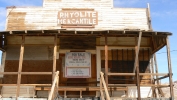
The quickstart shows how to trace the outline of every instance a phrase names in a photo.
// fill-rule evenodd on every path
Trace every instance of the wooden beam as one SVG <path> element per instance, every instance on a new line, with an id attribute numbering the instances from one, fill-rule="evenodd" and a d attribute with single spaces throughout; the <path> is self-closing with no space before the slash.
<path id="1" fill-rule="evenodd" d="M 153 54 L 150 60 L 151 60 L 151 73 L 154 74 L 154 65 Z M 152 97 L 156 97 L 155 87 L 153 86 L 151 87 L 152 91 Z M 155 84 L 154 80 L 154 76 L 152 74 L 151 77 L 151 83 L 154 84 Z"/>
<path id="2" fill-rule="evenodd" d="M 135 50 L 136 53 L 134 65 L 133 73 L 135 73 L 136 68 L 138 65 L 137 66 L 138 62 L 138 58 L 140 45 L 141 42 L 142 32 L 139 32 L 139 35 L 138 42 L 135 47 L 136 52 Z"/>
<path id="3" fill-rule="evenodd" d="M 51 86 L 51 84 L 20 84 L 20 86 Z M 0 84 L 0 86 L 17 86 L 17 84 Z"/>
<path id="4" fill-rule="evenodd" d="M 55 34 L 54 40 L 54 44 L 53 57 L 53 73 L 52 80 L 54 80 L 56 69 L 56 60 L 57 52 L 56 54 L 57 50 L 57 34 Z"/>
<path id="5" fill-rule="evenodd" d="M 141 96 L 140 85 L 140 81 L 139 70 L 139 66 L 140 65 L 136 66 L 136 74 L 137 86 L 136 84 L 137 88 L 138 96 L 138 100 L 141 100 Z"/>
<path id="6" fill-rule="evenodd" d="M 134 76 L 136 74 L 134 73 L 108 73 L 109 76 Z M 169 75 L 166 73 L 139 73 L 140 76 L 145 76 L 143 75 L 149 76 L 147 75 L 152 76 L 160 76 Z"/>
<path id="7" fill-rule="evenodd" d="M 54 73 L 50 72 L 21 72 L 21 75 L 51 75 Z M 108 76 L 133 76 L 136 74 L 134 73 L 108 73 Z M 143 75 L 149 76 L 147 75 L 156 76 L 156 75 L 159 76 L 163 76 L 164 77 L 169 75 L 166 73 L 156 73 L 158 74 L 154 73 L 139 73 L 140 76 L 145 76 Z M 0 72 L 0 75 L 15 75 L 19 73 L 20 72 Z M 95 83 L 95 81 L 91 82 L 89 83 Z"/>
<path id="8" fill-rule="evenodd" d="M 108 86 L 108 48 L 107 39 L 107 35 L 105 35 L 105 78 L 106 86 Z"/>
<path id="9" fill-rule="evenodd" d="M 102 81 L 101 85 L 102 83 L 105 91 L 106 96 L 106 100 L 110 100 L 110 98 L 107 87 L 109 86 L 107 85 L 106 85 L 103 75 L 103 74 L 104 73 L 100 72 L 101 77 L 100 77 Z"/>
<path id="10" fill-rule="evenodd" d="M 168 73 L 140 73 L 140 75 L 148 75 L 157 76 L 155 75 L 160 76 L 168 75 Z"/>
<path id="11" fill-rule="evenodd" d="M 19 96 L 20 91 L 21 77 L 22 66 L 23 62 L 24 48 L 25 39 L 25 35 L 23 35 L 22 38 L 22 40 L 20 52 L 19 65 L 18 72 L 17 85 L 16 99 L 17 100 Z"/>
<path id="12" fill-rule="evenodd" d="M 108 86 L 112 87 L 117 86 L 115 87 L 122 86 L 136 86 L 136 84 L 108 84 Z"/>
<path id="13" fill-rule="evenodd" d="M 157 63 L 156 54 L 154 54 L 154 57 L 155 69 L 156 74 L 158 74 L 158 67 Z M 157 88 L 159 93 L 160 93 L 163 98 L 164 96 L 164 94 L 162 90 L 160 89 L 162 88 Z M 153 80 L 157 82 L 157 86 L 158 85 L 160 84 L 159 80 L 156 81 L 155 79 Z M 158 75 L 156 75 L 156 79 L 158 79 Z"/>
<path id="14" fill-rule="evenodd" d="M 100 88 L 101 100 L 104 100 L 104 97 L 102 84 L 101 74 L 100 76 Z"/>
<path id="15" fill-rule="evenodd" d="M 51 72 L 21 72 L 22 75 L 51 75 L 53 73 Z"/>
<path id="16" fill-rule="evenodd" d="M 134 76 L 136 74 L 134 73 L 108 73 L 109 76 Z"/>
<path id="17" fill-rule="evenodd" d="M 169 75 L 165 75 L 165 76 L 154 79 L 154 81 L 156 81 L 169 77 Z"/>
<path id="18" fill-rule="evenodd" d="M 152 87 L 150 86 L 157 87 L 169 87 L 169 85 L 161 85 L 149 84 L 140 84 L 140 86 L 145 87 Z M 108 84 L 108 86 L 136 86 L 136 84 Z"/>
<path id="19" fill-rule="evenodd" d="M 152 30 L 151 20 L 150 11 L 150 6 L 148 2 L 147 7 L 148 5 L 147 11 L 148 15 L 147 13 L 148 17 L 149 25 L 149 29 Z"/>
<path id="20" fill-rule="evenodd" d="M 2 68 L 0 72 L 1 73 L 5 72 L 4 71 L 5 65 L 6 53 L 7 52 L 2 52 L 2 58 L 1 62 L 2 60 L 1 64 L 1 68 Z M 1 78 L 2 77 L 5 76 L 0 74 Z"/>
<path id="21" fill-rule="evenodd" d="M 0 75 L 14 75 L 18 74 L 25 75 L 52 75 L 52 72 L 0 72 Z"/>
<path id="22" fill-rule="evenodd" d="M 57 83 L 59 72 L 58 70 L 55 74 L 55 75 L 52 85 L 51 90 L 48 97 L 48 100 L 52 100 L 55 88 L 56 85 L 59 85 Z"/>
<path id="23" fill-rule="evenodd" d="M 173 87 L 172 74 L 171 62 L 170 49 L 170 45 L 168 35 L 166 38 L 166 46 L 167 52 L 168 66 L 169 76 L 170 90 L 170 96 L 171 94 L 170 99 L 173 100 L 174 100 L 174 94 Z"/>
<path id="24" fill-rule="evenodd" d="M 137 86 L 138 100 L 141 100 L 140 88 L 140 84 L 139 73 L 139 59 L 138 61 L 139 57 L 138 59 L 139 53 L 140 44 L 141 42 L 142 32 L 139 32 L 139 35 L 138 42 L 135 43 L 137 43 L 135 47 L 136 53 L 135 52 L 136 56 L 135 59 L 133 72 L 135 72 L 136 69 L 136 79 L 137 83 L 136 81 Z"/>

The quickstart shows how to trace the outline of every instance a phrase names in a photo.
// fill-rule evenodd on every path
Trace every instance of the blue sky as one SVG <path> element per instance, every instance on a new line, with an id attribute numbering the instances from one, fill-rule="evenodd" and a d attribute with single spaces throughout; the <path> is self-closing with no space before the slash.
<path id="1" fill-rule="evenodd" d="M 152 22 L 152 26 L 154 31 L 166 31 L 171 32 L 174 34 L 170 37 L 171 55 L 172 63 L 172 67 L 174 75 L 173 76 L 173 80 L 176 81 L 177 79 L 177 51 L 173 51 L 176 50 L 177 50 L 177 44 L 176 46 L 177 40 L 176 41 L 177 35 L 177 0 L 114 0 L 114 7 L 118 7 L 135 8 L 146 8 L 148 3 L 150 4 L 151 16 Z M 4 30 L 5 21 L 6 17 L 6 7 L 9 6 L 24 6 L 22 7 L 29 6 L 42 6 L 42 0 L 0 0 L 0 30 Z M 159 70 L 159 72 L 164 73 L 165 73 L 168 71 L 167 62 L 167 54 L 163 52 L 166 52 L 166 47 L 164 48 L 158 52 L 157 53 L 157 58 Z M 168 82 L 168 79 L 166 79 L 162 81 L 164 82 Z"/>

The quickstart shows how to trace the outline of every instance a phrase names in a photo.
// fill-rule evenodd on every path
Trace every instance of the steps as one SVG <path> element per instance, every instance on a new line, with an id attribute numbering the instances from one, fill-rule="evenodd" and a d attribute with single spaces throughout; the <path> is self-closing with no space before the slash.
<path id="1" fill-rule="evenodd" d="M 88 97 L 84 98 L 61 98 L 55 100 L 100 100 L 99 97 Z"/>
<path id="2" fill-rule="evenodd" d="M 65 98 L 55 99 L 58 100 L 102 100 L 98 97 L 97 99 L 97 97 L 91 98 L 93 97 L 89 97 L 85 98 Z M 123 98 L 115 97 L 111 97 L 111 100 L 138 100 L 135 98 Z M 140 100 L 171 100 L 168 98 L 143 98 Z"/>

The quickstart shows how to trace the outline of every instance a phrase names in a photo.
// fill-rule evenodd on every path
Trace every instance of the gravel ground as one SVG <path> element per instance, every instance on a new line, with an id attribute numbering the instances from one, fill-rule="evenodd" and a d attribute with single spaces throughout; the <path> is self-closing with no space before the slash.
<path id="1" fill-rule="evenodd" d="M 170 88 L 169 87 L 167 88 L 162 88 L 163 91 L 165 95 L 165 97 L 170 97 Z M 177 100 L 177 81 L 176 81 L 172 84 L 174 84 L 174 94 L 175 100 Z"/>

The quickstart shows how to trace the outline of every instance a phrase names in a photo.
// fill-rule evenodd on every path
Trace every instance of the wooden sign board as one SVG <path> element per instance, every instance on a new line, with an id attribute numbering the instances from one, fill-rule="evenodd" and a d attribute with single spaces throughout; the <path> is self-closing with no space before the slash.
<path id="1" fill-rule="evenodd" d="M 96 11 L 86 10 L 61 10 L 63 11 L 59 11 L 58 14 L 58 24 L 63 25 L 86 25 L 84 26 L 89 25 L 89 26 L 92 25 L 97 25 L 98 23 L 98 13 Z"/>
<path id="2" fill-rule="evenodd" d="M 67 52 L 65 55 L 65 77 L 70 78 L 90 78 L 91 76 L 91 53 L 87 52 Z"/>

